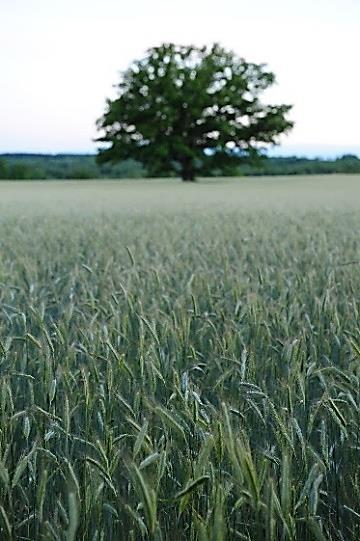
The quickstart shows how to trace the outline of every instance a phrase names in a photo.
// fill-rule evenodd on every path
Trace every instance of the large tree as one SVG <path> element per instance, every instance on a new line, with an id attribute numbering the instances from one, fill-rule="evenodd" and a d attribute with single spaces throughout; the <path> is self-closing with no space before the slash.
<path id="1" fill-rule="evenodd" d="M 184 180 L 194 180 L 197 173 L 205 173 L 212 167 L 223 166 L 244 156 L 257 154 L 260 147 L 278 143 L 278 136 L 291 128 L 293 123 L 285 117 L 292 106 L 286 105 L 268 105 L 259 100 L 261 93 L 275 82 L 274 74 L 266 69 L 266 65 L 250 63 L 216 44 L 211 47 L 180 46 L 172 44 L 165 44 L 148 50 L 144 58 L 133 63 L 121 76 L 116 100 L 107 100 L 106 111 L 96 124 L 102 135 L 96 140 L 106 144 L 99 149 L 98 159 L 99 163 L 116 161 L 128 158 L 135 158 L 144 164 L 152 176 L 177 171 Z"/>

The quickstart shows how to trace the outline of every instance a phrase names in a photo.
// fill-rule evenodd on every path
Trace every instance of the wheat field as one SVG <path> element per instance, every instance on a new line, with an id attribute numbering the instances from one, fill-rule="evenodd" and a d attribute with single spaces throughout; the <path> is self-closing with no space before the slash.
<path id="1" fill-rule="evenodd" d="M 191 186 L 174 180 L 79 182 L 1 182 L 0 187 L 0 540 L 152 540 L 357 541 L 360 537 L 360 176 L 205 180 Z"/>

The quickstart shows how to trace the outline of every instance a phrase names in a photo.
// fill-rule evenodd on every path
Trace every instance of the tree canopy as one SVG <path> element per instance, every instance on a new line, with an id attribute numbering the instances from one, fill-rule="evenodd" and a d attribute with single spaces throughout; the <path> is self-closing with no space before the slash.
<path id="1" fill-rule="evenodd" d="M 263 103 L 260 98 L 262 93 L 275 82 L 275 75 L 262 64 L 250 63 L 217 44 L 210 47 L 183 46 L 172 44 L 165 44 L 148 50 L 145 57 L 134 62 L 121 76 L 116 99 L 107 101 L 105 114 L 96 123 L 102 134 L 96 141 L 106 144 L 99 149 L 98 163 L 115 162 L 123 159 L 132 158 L 142 162 L 152 176 L 177 172 L 185 180 L 194 180 L 197 173 L 205 174 L 212 168 L 232 163 L 242 157 L 257 156 L 260 148 L 278 143 L 279 135 L 288 131 L 294 124 L 286 117 L 292 106 L 283 104 L 273 105 Z"/>

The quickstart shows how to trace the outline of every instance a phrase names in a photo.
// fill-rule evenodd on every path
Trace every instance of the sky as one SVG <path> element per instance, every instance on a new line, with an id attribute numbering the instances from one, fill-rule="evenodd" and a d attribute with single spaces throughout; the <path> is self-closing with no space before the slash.
<path id="1" fill-rule="evenodd" d="M 120 73 L 134 59 L 142 57 L 147 48 L 166 42 L 201 45 L 217 42 L 251 62 L 264 62 L 276 75 L 277 83 L 264 97 L 268 102 L 294 104 L 291 114 L 296 126 L 273 153 L 328 157 L 351 152 L 360 155 L 360 73 L 358 67 L 360 0 L 134 0 L 130 2 L 122 0 L 0 0 L 0 152 L 79 153 L 96 151 L 97 145 L 93 140 L 97 135 L 95 122 L 104 111 L 106 97 L 116 97 L 114 86 L 119 81 Z"/>

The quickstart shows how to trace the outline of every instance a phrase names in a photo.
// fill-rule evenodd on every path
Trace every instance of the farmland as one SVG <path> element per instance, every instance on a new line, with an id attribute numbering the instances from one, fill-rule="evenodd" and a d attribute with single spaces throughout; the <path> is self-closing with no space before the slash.
<path id="1" fill-rule="evenodd" d="M 0 182 L 0 539 L 79 540 L 267 540 L 356 540 L 360 538 L 360 176 L 335 176 L 325 177 L 203 180 L 195 185 L 172 180 L 22 182 Z"/>

